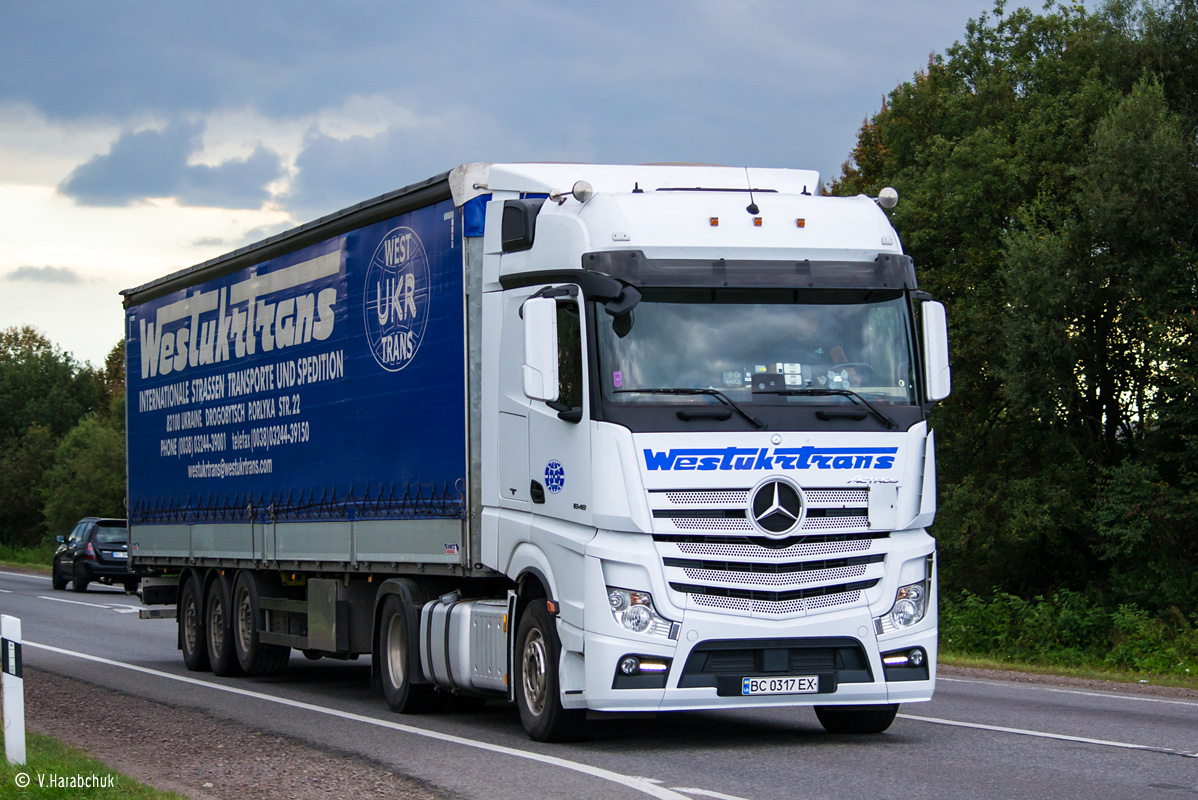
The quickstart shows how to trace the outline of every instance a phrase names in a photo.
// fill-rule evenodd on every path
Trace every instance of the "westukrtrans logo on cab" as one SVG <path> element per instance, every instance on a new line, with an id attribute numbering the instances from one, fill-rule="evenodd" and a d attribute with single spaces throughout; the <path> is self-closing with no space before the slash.
<path id="1" fill-rule="evenodd" d="M 672 448 L 667 451 L 657 451 L 651 448 L 642 449 L 648 471 L 724 471 L 781 470 L 858 470 L 863 469 L 888 470 L 894 466 L 898 447 L 825 447 L 803 446 L 799 447 L 751 448 L 734 447 L 714 448 Z"/>
<path id="2" fill-rule="evenodd" d="M 364 296 L 364 319 L 368 342 L 376 362 L 386 370 L 393 372 L 401 371 L 411 362 L 419 348 L 428 321 L 431 296 L 430 271 L 427 253 L 419 237 L 411 228 L 397 227 L 386 234 L 374 252 L 367 271 Z"/>

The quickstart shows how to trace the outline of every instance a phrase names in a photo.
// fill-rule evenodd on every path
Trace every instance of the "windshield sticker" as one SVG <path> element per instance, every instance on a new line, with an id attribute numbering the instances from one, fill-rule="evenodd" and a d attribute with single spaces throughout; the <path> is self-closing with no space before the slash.
<path id="1" fill-rule="evenodd" d="M 896 458 L 898 447 L 848 448 L 828 448 L 806 446 L 794 448 L 679 448 L 661 452 L 646 447 L 643 451 L 647 471 L 805 470 L 810 469 L 829 470 L 892 469 Z"/>

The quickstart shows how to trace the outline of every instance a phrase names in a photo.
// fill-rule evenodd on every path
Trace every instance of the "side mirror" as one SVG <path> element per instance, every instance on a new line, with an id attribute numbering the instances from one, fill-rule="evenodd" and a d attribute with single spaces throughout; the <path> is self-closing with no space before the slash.
<path id="1" fill-rule="evenodd" d="M 939 401 L 948 397 L 951 391 L 951 383 L 945 308 L 941 303 L 928 301 L 921 305 L 923 329 L 925 380 L 928 401 Z"/>
<path id="2" fill-rule="evenodd" d="M 57 535 L 55 538 L 58 543 L 64 543 L 66 538 L 64 535 Z"/>
<path id="3" fill-rule="evenodd" d="M 527 300 L 523 306 L 524 330 L 524 361 L 522 372 L 524 395 L 532 400 L 554 401 L 558 399 L 559 380 L 558 367 L 557 302 L 551 298 L 538 297 Z"/>

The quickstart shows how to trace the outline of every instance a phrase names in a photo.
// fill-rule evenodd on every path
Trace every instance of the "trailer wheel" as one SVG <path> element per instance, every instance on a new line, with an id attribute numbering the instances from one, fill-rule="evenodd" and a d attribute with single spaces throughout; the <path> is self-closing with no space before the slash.
<path id="1" fill-rule="evenodd" d="M 244 570 L 239 572 L 234 585 L 232 608 L 233 616 L 233 638 L 238 664 L 247 675 L 262 676 L 279 674 L 287 665 L 291 648 L 282 645 L 262 643 L 258 633 L 263 619 L 259 601 L 260 592 L 260 580 L 256 574 Z"/>
<path id="2" fill-rule="evenodd" d="M 398 595 L 388 595 L 381 609 L 376 655 L 380 660 L 380 675 L 384 695 L 391 710 L 400 713 L 428 713 L 441 710 L 447 702 L 447 695 L 438 692 L 433 684 L 417 683 L 412 682 L 410 650 L 416 638 L 412 633 L 408 610 Z"/>
<path id="3" fill-rule="evenodd" d="M 204 619 L 208 657 L 213 673 L 219 676 L 232 676 L 241 674 L 234 643 L 233 620 L 227 588 L 222 578 L 218 576 L 211 584 L 208 593 Z"/>
<path id="4" fill-rule="evenodd" d="M 209 671 L 210 669 L 203 618 L 202 592 L 198 581 L 193 578 L 184 582 L 177 606 L 177 616 L 180 644 L 185 665 L 189 671 Z"/>
<path id="5" fill-rule="evenodd" d="M 522 723 L 531 738 L 543 742 L 560 742 L 577 740 L 584 734 L 585 710 L 563 708 L 560 697 L 558 671 L 561 647 L 554 618 L 548 611 L 546 600 L 538 598 L 529 604 L 521 617 L 516 642 L 516 652 L 514 656 L 515 692 Z"/>
<path id="6" fill-rule="evenodd" d="M 874 734 L 883 732 L 889 728 L 895 719 L 899 707 L 897 703 L 892 705 L 856 708 L 840 706 L 815 706 L 815 712 L 820 723 L 829 734 Z"/>

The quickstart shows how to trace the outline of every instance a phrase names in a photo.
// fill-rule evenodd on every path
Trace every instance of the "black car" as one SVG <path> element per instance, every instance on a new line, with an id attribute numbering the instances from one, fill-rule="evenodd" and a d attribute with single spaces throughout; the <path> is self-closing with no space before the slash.
<path id="1" fill-rule="evenodd" d="M 140 575 L 130 569 L 128 557 L 128 531 L 126 520 L 89 517 L 80 521 L 68 536 L 57 536 L 60 545 L 54 555 L 52 567 L 52 584 L 54 589 L 61 590 L 71 581 L 73 591 L 84 592 L 92 581 L 108 584 L 122 584 L 128 592 L 137 589 Z"/>

